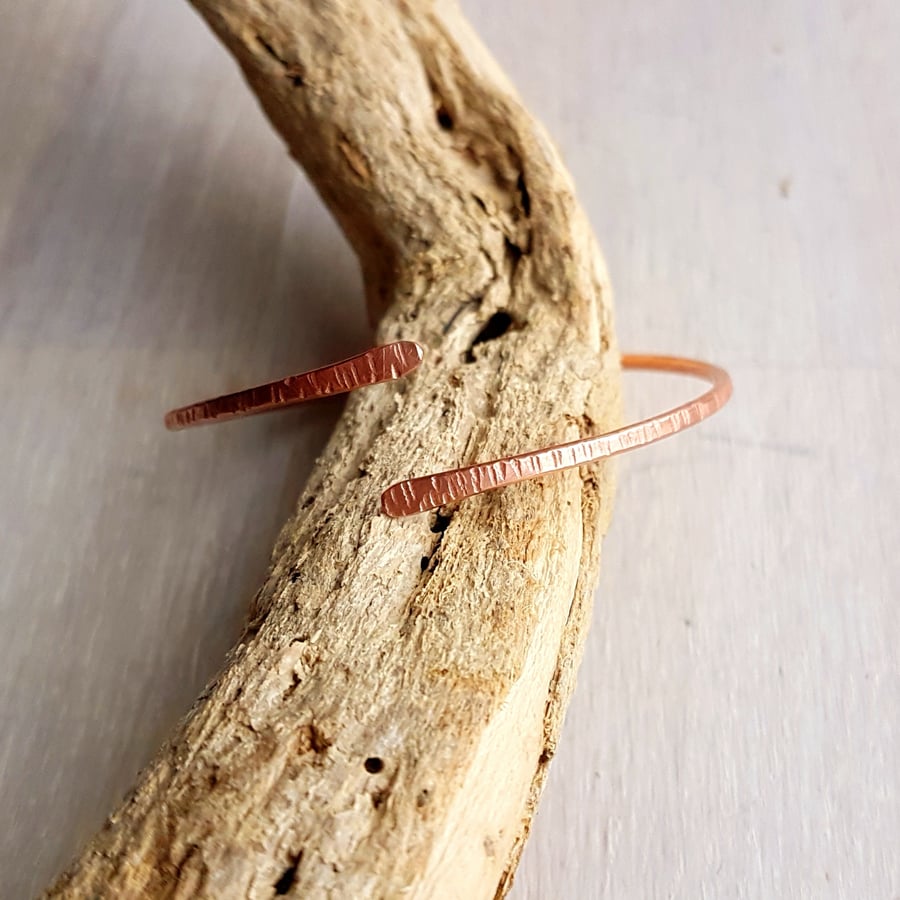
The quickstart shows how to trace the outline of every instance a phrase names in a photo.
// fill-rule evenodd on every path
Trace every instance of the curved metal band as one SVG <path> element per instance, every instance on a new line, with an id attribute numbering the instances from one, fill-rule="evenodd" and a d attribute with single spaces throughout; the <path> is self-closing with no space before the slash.
<path id="1" fill-rule="evenodd" d="M 425 355 L 421 345 L 411 341 L 397 341 L 371 349 L 363 353 L 331 365 L 173 410 L 165 416 L 166 427 L 173 431 L 196 425 L 256 414 L 295 405 L 309 400 L 345 393 L 360 387 L 373 385 L 402 377 L 417 368 Z"/>
<path id="2" fill-rule="evenodd" d="M 719 410 L 732 395 L 732 382 L 727 372 L 712 364 L 685 358 L 639 354 L 622 356 L 622 368 L 685 374 L 707 380 L 712 387 L 696 399 L 660 414 L 602 435 L 459 468 L 432 475 L 408 479 L 392 485 L 382 495 L 382 511 L 389 516 L 396 517 L 427 511 L 480 493 L 552 472 L 575 467 L 659 441 L 699 422 Z"/>

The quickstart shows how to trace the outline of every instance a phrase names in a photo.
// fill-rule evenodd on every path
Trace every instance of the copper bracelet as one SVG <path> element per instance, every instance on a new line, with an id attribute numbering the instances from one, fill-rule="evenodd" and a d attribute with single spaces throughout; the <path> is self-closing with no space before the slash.
<path id="1" fill-rule="evenodd" d="M 638 354 L 622 356 L 622 368 L 685 374 L 708 380 L 712 387 L 699 397 L 660 414 L 608 433 L 430 475 L 406 479 L 391 486 L 382 493 L 382 512 L 392 517 L 411 515 L 449 504 L 484 492 L 549 473 L 579 466 L 656 442 L 694 425 L 718 411 L 731 397 L 732 384 L 728 373 L 714 365 L 686 358 Z"/>
<path id="2" fill-rule="evenodd" d="M 226 420 L 288 407 L 319 398 L 346 393 L 360 387 L 369 386 L 402 377 L 417 368 L 424 356 L 423 347 L 412 341 L 396 341 L 367 351 L 334 364 L 176 409 L 166 414 L 165 423 L 168 429 L 177 430 L 196 425 Z"/>
<path id="3" fill-rule="evenodd" d="M 712 387 L 697 398 L 662 413 L 608 433 L 398 482 L 386 489 L 381 496 L 382 511 L 392 518 L 420 513 L 497 488 L 588 463 L 659 441 L 694 425 L 718 411 L 731 398 L 732 384 L 728 373 L 715 365 L 687 358 L 640 354 L 623 355 L 622 368 L 684 374 L 708 380 Z M 335 364 L 177 409 L 165 415 L 166 426 L 172 430 L 264 412 L 398 378 L 416 369 L 425 355 L 421 346 L 413 341 L 398 341 L 375 348 Z"/>

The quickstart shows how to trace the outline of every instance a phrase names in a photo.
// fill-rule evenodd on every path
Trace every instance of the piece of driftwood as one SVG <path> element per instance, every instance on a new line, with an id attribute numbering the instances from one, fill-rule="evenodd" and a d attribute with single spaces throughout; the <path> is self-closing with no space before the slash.
<path id="1" fill-rule="evenodd" d="M 508 890 L 554 749 L 583 643 L 614 489 L 608 466 L 594 466 L 517 485 L 438 512 L 393 521 L 379 512 L 380 491 L 396 479 L 614 428 L 619 422 L 618 372 L 608 284 L 601 257 L 556 151 L 453 5 L 422 0 L 194 0 L 194 4 L 237 59 L 265 110 L 336 216 L 359 256 L 378 339 L 413 338 L 428 349 L 421 369 L 403 381 L 354 394 L 275 549 L 270 573 L 254 602 L 247 627 L 226 665 L 100 832 L 47 893 L 49 897 L 492 897 Z"/>

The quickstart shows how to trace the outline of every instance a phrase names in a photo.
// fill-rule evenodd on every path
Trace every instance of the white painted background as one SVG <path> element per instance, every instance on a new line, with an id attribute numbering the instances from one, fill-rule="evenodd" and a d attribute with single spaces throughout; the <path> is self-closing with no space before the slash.
<path id="1" fill-rule="evenodd" d="M 699 430 L 623 461 L 618 503 L 579 686 L 515 891 L 516 898 L 896 898 L 900 892 L 900 620 L 900 363 L 900 5 L 892 0 L 644 0 L 540 0 L 467 2 L 472 19 L 562 147 L 610 262 L 622 347 L 703 355 L 730 366 L 737 386 L 732 407 Z M 221 660 L 266 564 L 269 548 L 339 407 L 337 403 L 191 433 L 167 435 L 160 414 L 170 405 L 338 358 L 368 344 L 359 281 L 350 252 L 259 112 L 230 60 L 182 0 L 73 0 L 20 4 L 0 3 L 0 889 L 3 898 L 27 897 L 45 883 L 100 822 Z M 685 388 L 643 377 L 628 382 L 629 409 L 638 415 L 680 395 Z"/>

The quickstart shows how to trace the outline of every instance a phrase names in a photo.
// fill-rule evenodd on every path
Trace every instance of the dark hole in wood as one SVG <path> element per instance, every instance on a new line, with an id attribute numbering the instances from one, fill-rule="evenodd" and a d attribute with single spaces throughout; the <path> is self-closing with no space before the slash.
<path id="1" fill-rule="evenodd" d="M 260 35 L 257 35 L 257 41 L 271 57 L 283 65 L 284 63 L 271 44 L 264 38 Z"/>
<path id="2" fill-rule="evenodd" d="M 524 251 L 519 245 L 512 241 L 508 237 L 504 237 L 504 245 L 506 253 L 509 258 L 514 265 L 518 263 L 522 256 Z"/>
<path id="3" fill-rule="evenodd" d="M 437 512 L 435 516 L 435 521 L 430 527 L 431 533 L 442 533 L 446 530 L 450 523 L 453 515 L 444 515 L 439 512 Z"/>
<path id="4" fill-rule="evenodd" d="M 475 359 L 473 351 L 475 346 L 494 340 L 506 334 L 514 324 L 513 318 L 506 311 L 498 311 L 492 315 L 473 340 L 465 355 L 465 361 L 471 363 Z"/>
<path id="5" fill-rule="evenodd" d="M 528 191 L 524 177 L 524 175 L 520 174 L 517 181 L 517 188 L 520 194 L 523 212 L 526 217 L 530 217 L 531 211 L 531 204 L 530 195 Z"/>
<path id="6" fill-rule="evenodd" d="M 302 850 L 294 860 L 284 871 L 274 886 L 274 891 L 276 896 L 288 894 L 294 885 L 296 880 L 296 875 L 299 863 L 302 856 Z"/>

